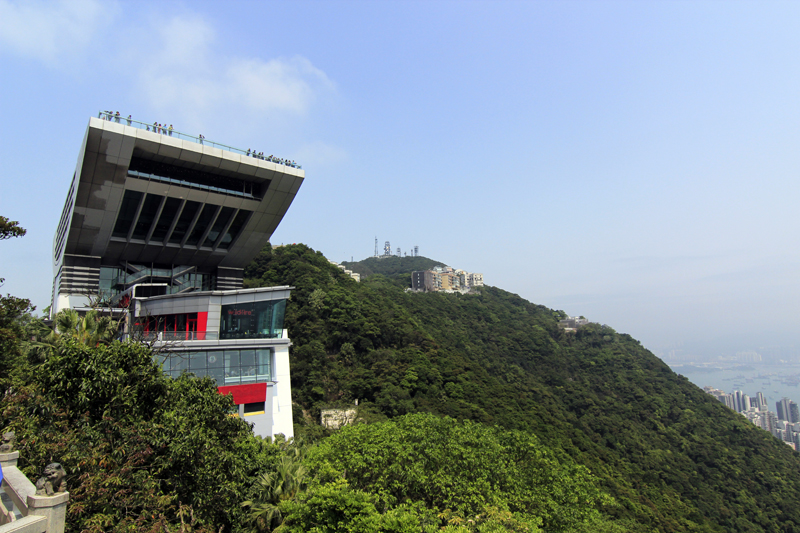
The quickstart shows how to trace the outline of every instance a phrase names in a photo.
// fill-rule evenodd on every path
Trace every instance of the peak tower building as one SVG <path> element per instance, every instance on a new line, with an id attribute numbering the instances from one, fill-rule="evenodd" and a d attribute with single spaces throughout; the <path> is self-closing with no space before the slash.
<path id="1" fill-rule="evenodd" d="M 125 320 L 125 336 L 139 335 L 161 344 L 168 354 L 164 370 L 174 376 L 185 370 L 214 378 L 222 392 L 233 394 L 240 416 L 250 416 L 259 435 L 292 434 L 288 350 L 290 342 L 283 327 L 283 312 L 292 287 L 242 290 L 244 268 L 266 244 L 289 208 L 304 179 L 304 171 L 296 165 L 260 157 L 235 148 L 166 129 L 102 113 L 89 121 L 53 244 L 54 275 L 51 317 L 64 308 L 84 312 L 95 307 Z"/>

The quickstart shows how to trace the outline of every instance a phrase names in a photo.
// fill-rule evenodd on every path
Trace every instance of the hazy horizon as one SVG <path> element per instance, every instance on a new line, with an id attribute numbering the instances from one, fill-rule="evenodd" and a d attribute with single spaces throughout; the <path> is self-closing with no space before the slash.
<path id="1" fill-rule="evenodd" d="M 89 118 L 105 108 L 149 123 L 156 121 L 233 146 L 296 160 L 306 171 L 305 182 L 272 240 L 274 244 L 303 242 L 337 262 L 373 256 L 375 237 L 407 252 L 418 244 L 420 254 L 485 276 L 485 281 L 537 303 L 606 324 L 637 339 L 659 356 L 677 348 L 712 358 L 767 347 L 800 348 L 800 248 L 796 206 L 800 197 L 800 103 L 797 96 L 800 85 L 800 4 L 789 2 L 256 2 L 0 1 L 0 112 L 5 126 L 0 131 L 0 214 L 20 222 L 29 235 L 0 243 L 1 292 L 31 299 L 41 310 L 48 305 L 52 288 L 52 241 Z"/>

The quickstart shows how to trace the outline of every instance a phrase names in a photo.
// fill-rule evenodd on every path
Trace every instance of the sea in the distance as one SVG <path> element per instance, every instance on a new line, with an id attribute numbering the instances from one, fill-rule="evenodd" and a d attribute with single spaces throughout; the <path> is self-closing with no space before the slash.
<path id="1" fill-rule="evenodd" d="M 739 389 L 752 398 L 756 396 L 757 392 L 762 392 L 769 402 L 770 410 L 775 411 L 775 403 L 785 397 L 800 404 L 800 365 L 791 364 L 773 365 L 758 363 L 730 364 L 674 364 L 670 365 L 673 371 L 686 377 L 699 387 L 710 386 L 722 390 L 728 394 Z"/>

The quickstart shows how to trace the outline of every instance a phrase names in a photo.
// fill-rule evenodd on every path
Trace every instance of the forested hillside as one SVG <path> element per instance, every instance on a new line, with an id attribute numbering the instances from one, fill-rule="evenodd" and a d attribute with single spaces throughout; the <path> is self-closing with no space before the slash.
<path id="1" fill-rule="evenodd" d="M 246 286 L 291 285 L 295 287 L 285 320 L 294 344 L 292 352 L 293 395 L 298 433 L 312 435 L 322 432 L 315 424 L 321 407 L 351 405 L 358 398 L 363 415 L 374 420 L 416 412 L 429 412 L 530 433 L 565 460 L 568 456 L 589 469 L 618 504 L 605 506 L 603 512 L 625 523 L 630 531 L 800 532 L 800 455 L 676 374 L 631 337 L 594 323 L 571 335 L 557 328 L 559 313 L 494 287 L 484 287 L 476 295 L 405 293 L 407 273 L 421 267 L 403 261 L 426 258 L 396 258 L 387 274 L 377 274 L 372 261 L 360 271 L 366 275 L 358 284 L 320 255 L 302 244 L 264 250 L 246 272 Z"/>

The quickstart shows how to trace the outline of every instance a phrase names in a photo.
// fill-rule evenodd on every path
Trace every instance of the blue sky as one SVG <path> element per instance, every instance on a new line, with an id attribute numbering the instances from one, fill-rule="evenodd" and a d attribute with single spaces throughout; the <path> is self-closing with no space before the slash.
<path id="1" fill-rule="evenodd" d="M 346 2 L 124 2 L 81 0 L 54 2 L 0 0 L 0 212 L 29 229 L 26 238 L 0 243 L 0 276 L 7 278 L 2 291 L 30 298 L 41 308 L 48 306 L 52 280 L 51 244 L 89 117 L 106 108 L 148 122 L 165 122 L 186 133 L 201 133 L 212 140 L 297 160 L 306 170 L 306 182 L 273 238 L 274 244 L 304 242 L 336 262 L 372 256 L 375 237 L 407 252 L 416 244 L 424 255 L 485 276 L 486 281 L 538 303 L 608 324 L 639 339 L 657 354 L 677 344 L 702 346 L 710 354 L 775 344 L 800 346 L 800 239 L 797 213 L 800 196 L 800 4 L 789 2 L 472 2 L 394 1 Z"/>

